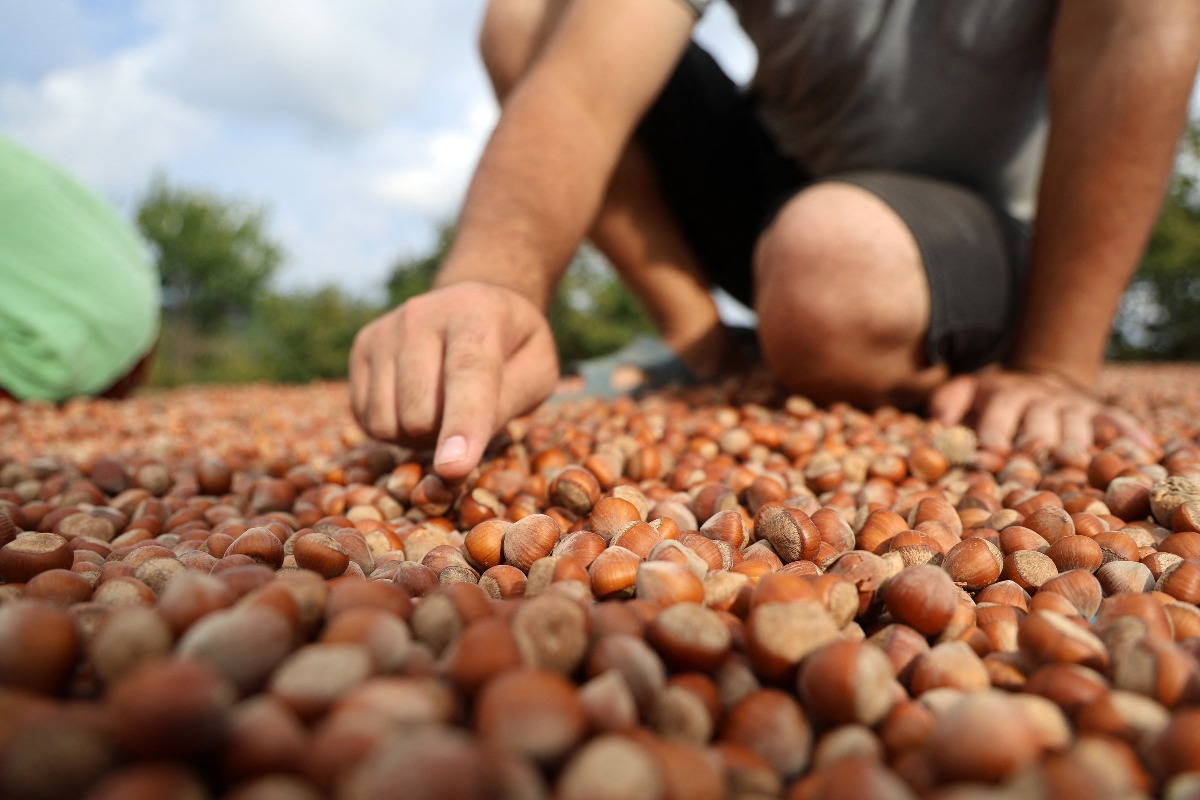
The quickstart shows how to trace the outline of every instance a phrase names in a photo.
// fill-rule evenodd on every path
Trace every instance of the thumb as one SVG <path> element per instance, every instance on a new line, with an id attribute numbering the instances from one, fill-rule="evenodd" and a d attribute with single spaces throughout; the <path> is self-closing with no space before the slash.
<path id="1" fill-rule="evenodd" d="M 935 390 L 929 399 L 929 411 L 931 416 L 944 424 L 951 425 L 962 422 L 973 405 L 977 386 L 977 378 L 973 375 L 960 375 L 948 380 Z"/>

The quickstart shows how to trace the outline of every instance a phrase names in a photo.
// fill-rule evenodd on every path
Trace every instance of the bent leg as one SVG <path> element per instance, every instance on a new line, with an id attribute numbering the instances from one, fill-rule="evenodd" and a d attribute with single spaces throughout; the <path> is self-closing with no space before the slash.
<path id="1" fill-rule="evenodd" d="M 924 354 L 925 333 L 930 315 L 930 298 L 919 249 L 908 227 L 882 200 L 856 185 L 821 183 L 802 191 L 786 204 L 761 239 L 756 256 L 756 303 L 760 342 L 766 362 L 783 386 L 823 402 L 842 400 L 868 405 L 888 402 L 907 405 L 927 394 L 946 376 L 945 368 L 929 367 Z"/>
<path id="2" fill-rule="evenodd" d="M 928 177 L 894 172 L 851 173 L 798 192 L 782 209 L 760 240 L 756 255 L 756 307 L 760 316 L 760 339 L 767 362 L 786 386 L 822 400 L 845 399 L 864 404 L 892 403 L 907 406 L 921 401 L 953 371 L 970 371 L 1003 357 L 1013 341 L 1028 229 L 996 213 L 981 197 L 961 186 Z"/>

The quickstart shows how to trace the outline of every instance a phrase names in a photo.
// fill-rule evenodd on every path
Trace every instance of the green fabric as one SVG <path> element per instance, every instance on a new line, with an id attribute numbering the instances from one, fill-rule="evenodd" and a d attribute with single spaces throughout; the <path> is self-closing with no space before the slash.
<path id="1" fill-rule="evenodd" d="M 99 197 L 51 165 L 0 134 L 0 386 L 19 399 L 57 400 L 103 392 L 131 369 L 151 348 L 158 334 L 160 295 L 158 275 L 137 232 Z"/>

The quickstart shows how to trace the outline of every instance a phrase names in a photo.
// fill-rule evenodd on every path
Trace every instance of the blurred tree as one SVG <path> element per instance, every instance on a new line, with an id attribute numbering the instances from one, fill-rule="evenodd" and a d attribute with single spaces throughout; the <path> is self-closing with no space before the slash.
<path id="1" fill-rule="evenodd" d="M 1200 360 L 1200 179 L 1200 123 L 1199 119 L 1191 122 L 1180 153 L 1172 183 L 1143 260 L 1127 294 L 1116 323 L 1110 352 L 1117 359 Z"/>
<path id="2" fill-rule="evenodd" d="M 547 312 L 562 362 L 567 365 L 619 349 L 639 333 L 653 331 L 653 326 L 638 302 L 614 274 L 611 268 L 592 247 L 585 245 L 576 255 L 566 271 Z M 439 267 L 452 244 L 456 227 L 451 223 L 441 226 L 434 250 L 426 255 L 403 259 L 396 263 L 387 283 L 389 304 L 396 306 L 413 296 L 428 290 Z"/>
<path id="3" fill-rule="evenodd" d="M 584 246 L 576 255 L 564 276 L 547 312 L 561 362 L 568 365 L 620 349 L 638 334 L 653 332 L 653 325 L 641 305 L 623 283 L 616 277 L 611 268 L 591 246 Z"/>
<path id="4" fill-rule="evenodd" d="M 456 228 L 452 222 L 440 226 L 433 251 L 425 255 L 401 259 L 394 265 L 386 284 L 389 307 L 395 307 L 412 297 L 428 291 L 438 268 L 444 259 L 452 243 Z"/>
<path id="5" fill-rule="evenodd" d="M 265 379 L 288 383 L 302 382 L 315 379 L 340 379 L 347 375 L 350 348 L 359 329 L 379 313 L 379 308 L 351 298 L 336 287 L 326 287 L 314 291 L 265 296 L 255 315 L 254 335 L 250 338 L 257 342 Z"/>
<path id="6" fill-rule="evenodd" d="M 232 319 L 247 315 L 268 284 L 283 257 L 280 246 L 268 238 L 264 230 L 265 211 L 222 199 L 206 193 L 172 187 L 158 177 L 138 206 L 137 226 L 153 248 L 161 275 L 167 316 L 181 315 L 199 332 L 208 333 L 222 329 Z"/>

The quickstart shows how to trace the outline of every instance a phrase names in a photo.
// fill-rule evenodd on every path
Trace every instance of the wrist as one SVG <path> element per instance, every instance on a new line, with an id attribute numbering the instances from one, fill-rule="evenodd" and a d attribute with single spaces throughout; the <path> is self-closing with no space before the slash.
<path id="1" fill-rule="evenodd" d="M 1096 385 L 1098 378 L 1098 367 L 1091 369 L 1083 368 L 1078 364 L 1063 364 L 1048 360 L 1017 356 L 1009 360 L 1005 366 L 1011 370 L 1046 378 L 1074 391 L 1093 397 L 1097 397 Z"/>

